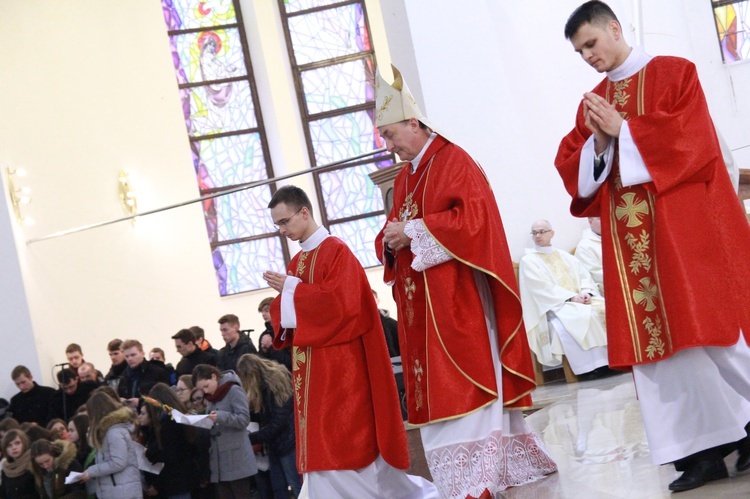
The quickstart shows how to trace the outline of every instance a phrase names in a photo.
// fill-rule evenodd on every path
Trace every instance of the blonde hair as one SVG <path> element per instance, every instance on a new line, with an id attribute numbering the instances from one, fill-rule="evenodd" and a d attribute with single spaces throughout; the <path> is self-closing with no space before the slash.
<path id="1" fill-rule="evenodd" d="M 278 407 L 282 407 L 292 395 L 291 373 L 284 365 L 272 360 L 265 359 L 255 354 L 244 354 L 238 361 L 236 370 L 247 396 L 250 410 L 257 413 L 262 412 L 263 408 L 262 386 L 264 382 L 272 394 Z"/>

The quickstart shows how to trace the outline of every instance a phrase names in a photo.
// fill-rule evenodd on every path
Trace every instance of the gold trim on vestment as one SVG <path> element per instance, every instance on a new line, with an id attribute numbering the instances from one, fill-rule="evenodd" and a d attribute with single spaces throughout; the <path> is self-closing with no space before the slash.
<path id="1" fill-rule="evenodd" d="M 307 470 L 308 422 L 308 415 L 311 362 L 312 351 L 311 347 L 300 348 L 293 345 L 292 350 L 294 364 L 292 369 L 296 374 L 303 365 L 305 370 L 304 378 L 298 374 L 295 378 L 294 384 L 295 398 L 297 402 L 297 414 L 300 431 L 298 437 L 300 441 L 300 455 L 298 456 L 301 469 L 303 473 Z M 320 245 L 313 250 L 309 270 L 309 284 L 312 284 L 314 280 L 314 270 Z M 304 260 L 308 258 L 310 252 L 302 252 L 297 268 L 297 275 L 301 276 L 305 270 Z M 300 396 L 300 388 L 304 388 L 304 396 Z M 302 402 L 302 409 L 299 408 Z M 304 381 L 304 387 L 301 386 Z"/>
<path id="2" fill-rule="evenodd" d="M 619 140 L 614 145 L 617 152 L 616 163 L 612 170 L 609 201 L 611 234 L 615 256 L 633 348 L 633 359 L 635 363 L 653 361 L 668 355 L 671 350 L 671 340 L 666 313 L 661 292 L 654 245 L 656 228 L 655 196 L 641 184 L 623 188 L 619 171 Z M 645 111 L 645 83 L 646 66 L 638 73 L 635 116 L 642 116 Z M 625 106 L 629 98 L 627 91 L 631 78 L 612 83 L 616 92 L 612 99 L 616 108 Z M 632 107 L 619 111 L 625 120 L 629 119 L 628 115 Z M 609 102 L 610 86 L 608 81 L 605 96 Z"/>
<path id="3" fill-rule="evenodd" d="M 460 373 L 473 384 L 482 390 L 496 397 L 498 396 L 498 393 L 484 386 L 470 377 L 468 374 L 463 371 L 450 354 L 445 346 L 436 321 L 430 295 L 429 286 L 427 280 L 427 275 L 423 272 L 425 287 L 425 295 L 427 298 L 428 307 L 430 311 L 430 316 L 438 339 L 444 351 L 453 364 Z"/>
<path id="4" fill-rule="evenodd" d="M 498 398 L 499 397 L 495 397 L 494 399 L 476 408 L 461 414 L 449 416 L 448 417 L 432 420 L 425 423 L 413 423 L 407 421 L 410 426 L 415 427 L 421 427 L 426 426 L 431 424 L 443 422 L 458 419 L 467 416 L 483 409 L 487 407 L 493 403 L 497 402 Z"/>
<path id="5" fill-rule="evenodd" d="M 429 235 L 445 252 L 457 261 L 467 266 L 493 278 L 503 286 L 518 302 L 520 309 L 520 297 L 506 282 L 493 272 L 474 264 L 459 257 L 452 252 L 444 245 L 440 241 L 429 229 L 423 217 L 422 219 L 425 229 Z M 532 383 L 533 387 L 519 396 L 502 404 L 504 406 L 508 405 L 530 394 L 537 386 L 535 380 L 516 371 L 509 368 L 503 363 L 502 356 L 508 345 L 516 336 L 523 325 L 523 319 L 521 314 L 518 323 L 503 345 L 498 345 L 499 350 L 498 354 L 501 367 L 510 373 L 528 381 Z M 422 196 L 422 205 L 423 213 L 425 210 L 425 197 L 429 182 L 431 171 L 426 175 Z M 456 363 L 449 353 L 450 362 Z M 499 331 L 496 331 L 498 338 L 500 337 Z M 484 173 L 480 168 L 480 171 L 484 177 Z M 498 319 L 496 316 L 496 324 L 498 324 Z M 423 270 L 425 277 L 426 284 L 426 274 Z M 493 393 L 497 396 L 497 393 L 489 391 Z M 502 387 L 498 387 L 498 392 L 501 388 Z"/>

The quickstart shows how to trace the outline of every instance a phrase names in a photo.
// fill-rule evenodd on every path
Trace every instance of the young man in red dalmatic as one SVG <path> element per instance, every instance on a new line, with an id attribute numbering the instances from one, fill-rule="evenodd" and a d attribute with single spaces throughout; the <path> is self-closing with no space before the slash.
<path id="1" fill-rule="evenodd" d="M 747 256 L 750 245 L 750 229 L 726 171 L 717 137 L 694 64 L 678 57 L 652 57 L 628 45 L 616 16 L 604 2 L 594 1 L 581 5 L 568 19 L 564 33 L 585 62 L 607 76 L 592 92 L 584 94 L 573 129 L 561 142 L 555 164 L 572 199 L 571 211 L 576 217 L 601 216 L 606 314 L 610 366 L 632 369 L 652 458 L 656 464 L 673 463 L 683 474 L 669 485 L 671 491 L 685 491 L 728 476 L 723 457 L 737 447 L 740 452 L 736 466 L 739 472 L 750 468 L 750 347 L 750 308 L 750 265 Z"/>
<path id="2" fill-rule="evenodd" d="M 491 187 L 481 168 L 466 152 L 430 128 L 399 73 L 394 67 L 394 83 L 389 86 L 378 71 L 376 83 L 376 125 L 389 150 L 410 163 L 399 172 L 394 183 L 393 205 L 387 224 L 376 239 L 375 250 L 384 266 L 385 282 L 393 285 L 393 295 L 398 307 L 399 338 L 407 397 L 408 423 L 421 426 L 422 443 L 434 482 L 446 498 L 487 497 L 509 487 L 532 482 L 556 470 L 555 464 L 544 450 L 538 437 L 524 421 L 522 409 L 532 406 L 530 393 L 535 387 L 532 360 L 523 323 L 517 284 L 500 215 Z"/>
<path id="3" fill-rule="evenodd" d="M 429 481 L 403 473 L 409 464 L 404 426 L 401 418 L 394 376 L 377 307 L 363 268 L 347 245 L 315 222 L 309 198 L 299 187 L 285 185 L 276 192 L 269 204 L 274 224 L 282 235 L 299 242 L 302 249 L 292 260 L 285 275 L 267 270 L 263 277 L 271 287 L 281 293 L 271 305 L 272 322 L 275 331 L 274 348 L 292 348 L 298 471 L 304 474 L 303 494 L 312 499 L 327 499 L 335 497 L 437 498 L 437 491 Z"/>

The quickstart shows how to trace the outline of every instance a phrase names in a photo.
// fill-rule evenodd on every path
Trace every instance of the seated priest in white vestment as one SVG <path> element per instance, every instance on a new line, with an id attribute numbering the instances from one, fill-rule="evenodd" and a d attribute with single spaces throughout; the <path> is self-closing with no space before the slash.
<path id="1" fill-rule="evenodd" d="M 608 365 L 604 302 L 595 283 L 588 272 L 574 256 L 551 246 L 551 241 L 555 233 L 547 220 L 537 220 L 532 226 L 531 233 L 536 247 L 527 250 L 520 262 L 519 281 L 524 320 L 531 349 L 541 364 L 554 367 L 561 365 L 563 355 L 567 358 L 571 368 L 576 375 L 593 373 L 596 369 L 601 374 L 609 373 Z"/>
<path id="2" fill-rule="evenodd" d="M 602 255 L 601 226 L 601 221 L 600 217 L 588 217 L 589 228 L 585 229 L 575 251 L 575 256 L 589 273 L 597 285 L 600 294 L 604 297 Z"/>

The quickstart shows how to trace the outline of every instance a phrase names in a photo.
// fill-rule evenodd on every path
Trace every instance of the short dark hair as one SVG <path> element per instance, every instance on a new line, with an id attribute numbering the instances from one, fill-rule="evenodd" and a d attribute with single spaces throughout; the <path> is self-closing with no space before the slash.
<path id="1" fill-rule="evenodd" d="M 273 297 L 268 297 L 263 299 L 260 303 L 258 307 L 258 312 L 261 312 L 264 307 L 270 306 L 274 299 Z"/>
<path id="2" fill-rule="evenodd" d="M 232 314 L 226 314 L 219 318 L 218 323 L 221 324 L 229 323 L 231 324 L 235 324 L 239 325 L 240 324 L 239 319 L 236 315 Z"/>
<path id="3" fill-rule="evenodd" d="M 189 328 L 187 328 L 195 334 L 196 340 L 205 338 L 205 334 L 204 329 L 199 326 L 193 326 Z"/>
<path id="4" fill-rule="evenodd" d="M 306 207 L 311 215 L 313 215 L 313 211 L 311 201 L 305 192 L 299 187 L 292 185 L 288 185 L 280 188 L 276 191 L 268 205 L 268 208 L 271 209 L 281 203 L 285 204 L 289 207 L 295 210 L 299 210 Z"/>
<path id="5" fill-rule="evenodd" d="M 581 5 L 572 13 L 566 22 L 564 32 L 565 38 L 569 40 L 573 38 L 583 24 L 606 24 L 613 20 L 620 23 L 615 14 L 607 4 L 598 0 L 592 0 Z"/>
<path id="6" fill-rule="evenodd" d="M 181 340 L 185 344 L 192 342 L 195 343 L 196 341 L 196 336 L 194 332 L 189 329 L 181 329 L 174 335 L 171 338 L 176 340 L 177 339 Z"/>
<path id="7" fill-rule="evenodd" d="M 28 377 L 26 378 L 31 378 L 31 373 L 29 369 L 25 366 L 21 365 L 18 365 L 12 370 L 11 377 L 12 380 L 15 380 L 22 375 Z"/>
<path id="8" fill-rule="evenodd" d="M 65 352 L 66 354 L 70 353 L 77 352 L 82 354 L 82 350 L 81 346 L 75 343 L 70 343 L 66 348 Z"/>
<path id="9" fill-rule="evenodd" d="M 110 341 L 107 346 L 108 352 L 112 352 L 120 350 L 123 350 L 122 345 L 122 340 L 117 338 Z"/>
<path id="10" fill-rule="evenodd" d="M 63 384 L 68 383 L 70 380 L 78 378 L 77 370 L 69 367 L 68 367 L 59 371 L 56 376 L 58 383 Z"/>

